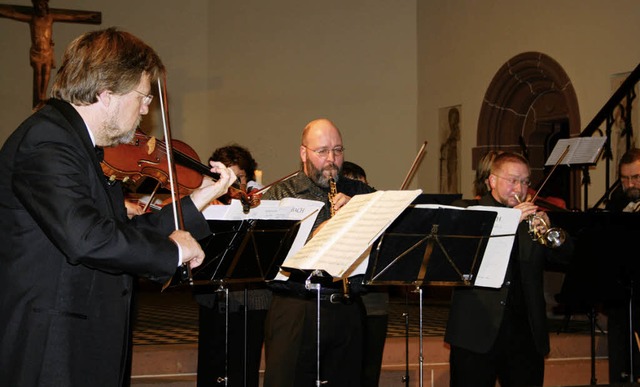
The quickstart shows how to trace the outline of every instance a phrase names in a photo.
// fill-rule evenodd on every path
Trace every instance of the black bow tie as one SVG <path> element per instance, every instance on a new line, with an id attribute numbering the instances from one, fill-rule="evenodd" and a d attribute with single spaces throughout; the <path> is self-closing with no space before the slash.
<path id="1" fill-rule="evenodd" d="M 104 151 L 102 147 L 96 147 L 98 146 L 94 147 L 96 154 L 97 157 L 99 162 L 102 162 L 104 158 Z"/>

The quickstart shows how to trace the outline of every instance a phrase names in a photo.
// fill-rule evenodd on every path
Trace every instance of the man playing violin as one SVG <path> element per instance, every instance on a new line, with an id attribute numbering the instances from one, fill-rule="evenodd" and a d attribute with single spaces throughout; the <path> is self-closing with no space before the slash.
<path id="1" fill-rule="evenodd" d="M 139 276 L 160 282 L 168 281 L 182 264 L 198 267 L 205 255 L 197 240 L 209 234 L 208 225 L 200 211 L 214 199 L 227 192 L 236 175 L 221 163 L 211 163 L 211 171 L 221 175 L 217 183 L 205 178 L 201 187 L 182 200 L 185 230 L 175 230 L 171 208 L 128 218 L 120 182 L 107 182 L 100 165 L 101 149 L 130 141 L 143 115 L 148 113 L 151 100 L 150 85 L 166 70 L 153 49 L 131 34 L 111 28 L 84 34 L 72 42 L 64 54 L 63 61 L 52 88 L 50 100 L 17 128 L 0 150 L 0 213 L 3 248 L 0 255 L 0 386 L 117 386 L 129 384 L 126 373 L 129 361 L 130 311 L 134 277 Z"/>
<path id="2" fill-rule="evenodd" d="M 530 216 L 536 214 L 550 226 L 548 215 L 539 212 L 537 205 L 525 200 L 530 182 L 530 169 L 527 160 L 519 154 L 507 152 L 497 155 L 491 165 L 488 181 L 490 190 L 479 199 L 479 205 L 516 208 L 522 211 L 503 285 L 498 289 L 478 287 L 459 287 L 454 290 L 445 337 L 445 341 L 450 344 L 450 385 L 456 387 L 476 386 L 481 387 L 494 387 L 498 379 L 501 386 L 542 386 L 544 377 L 544 357 L 549 351 L 549 342 L 543 286 L 543 273 L 546 262 L 560 263 L 569 261 L 573 251 L 573 245 L 570 240 L 556 248 L 547 247 L 530 236 L 528 223 Z"/>

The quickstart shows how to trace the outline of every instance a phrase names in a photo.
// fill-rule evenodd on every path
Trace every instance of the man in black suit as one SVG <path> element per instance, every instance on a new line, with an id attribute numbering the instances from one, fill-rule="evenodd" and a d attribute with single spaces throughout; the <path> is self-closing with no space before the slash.
<path id="1" fill-rule="evenodd" d="M 612 297 L 604 302 L 604 311 L 607 316 L 607 332 L 609 375 L 609 382 L 613 383 L 624 382 L 636 382 L 640 374 L 640 354 L 634 335 L 629 332 L 637 332 L 640 325 L 640 302 L 635 295 L 632 307 L 632 316 L 629 315 L 629 301 L 627 297 Z M 619 159 L 618 172 L 621 187 L 613 192 L 611 200 L 606 204 L 606 210 L 614 212 L 640 213 L 640 148 L 631 148 Z M 632 289 L 633 280 L 630 284 L 628 279 L 617 278 L 622 289 Z M 629 266 L 625 272 L 633 277 L 634 271 Z M 625 240 L 622 233 L 618 232 L 619 240 Z M 634 235 L 628 235 L 627 241 L 633 240 Z M 629 325 L 630 317 L 633 321 L 631 328 Z M 633 360 L 633 374 L 631 369 Z M 630 380 L 632 373 L 634 380 Z"/>
<path id="2" fill-rule="evenodd" d="M 543 286 L 543 273 L 546 262 L 567 262 L 571 256 L 574 244 L 569 240 L 559 247 L 551 248 L 533 240 L 529 232 L 529 217 L 534 214 L 539 217 L 533 225 L 540 228 L 540 218 L 550 226 L 549 217 L 543 212 L 539 212 L 536 205 L 525 200 L 530 182 L 530 170 L 527 160 L 518 154 L 506 152 L 494 158 L 488 180 L 491 190 L 479 200 L 479 205 L 516 208 L 522 211 L 504 282 L 500 288 L 464 287 L 454 289 L 445 340 L 450 346 L 450 386 L 463 386 L 494 387 L 497 379 L 502 387 L 519 386 L 542 386 L 544 377 L 544 357 L 549 351 L 549 342 Z"/>
<path id="3" fill-rule="evenodd" d="M 169 280 L 181 264 L 197 267 L 205 256 L 196 239 L 209 235 L 208 225 L 200 211 L 214 199 L 226 192 L 235 175 L 220 163 L 212 163 L 212 171 L 221 174 L 217 184 L 206 178 L 202 186 L 182 201 L 185 230 L 175 230 L 170 205 L 158 213 L 127 217 L 121 183 L 107 182 L 100 165 L 101 148 L 131 141 L 141 117 L 149 112 L 151 83 L 165 71 L 160 58 L 149 46 L 131 34 L 111 28 L 84 34 L 72 42 L 65 53 L 47 104 L 21 124 L 0 149 L 0 224 L 2 231 L 0 261 L 0 386 L 116 386 L 128 384 L 125 371 L 129 361 L 130 310 L 134 276 L 140 276 L 161 282 Z"/>

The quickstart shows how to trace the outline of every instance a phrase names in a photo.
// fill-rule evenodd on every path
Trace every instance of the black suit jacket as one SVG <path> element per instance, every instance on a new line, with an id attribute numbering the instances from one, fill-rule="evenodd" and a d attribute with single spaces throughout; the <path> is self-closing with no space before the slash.
<path id="1" fill-rule="evenodd" d="M 158 281 L 166 281 L 175 273 L 178 261 L 177 246 L 167 238 L 173 230 L 171 209 L 167 208 L 159 213 L 127 218 L 120 184 L 107 184 L 83 120 L 72 106 L 63 101 L 51 100 L 46 106 L 26 120 L 8 139 L 0 152 L 0 218 L 2 247 L 0 257 L 0 386 L 117 386 L 123 383 L 128 338 L 131 295 L 134 276 L 142 276 Z M 207 223 L 190 200 L 186 199 L 183 204 L 186 226 L 198 239 L 209 232 Z"/>
<path id="2" fill-rule="evenodd" d="M 570 260 L 573 250 L 573 242 L 569 237 L 561 247 L 554 249 L 546 247 L 534 241 L 528 233 L 528 222 L 521 222 L 517 230 L 517 254 L 512 253 L 508 269 L 502 286 L 498 289 L 478 287 L 462 287 L 454 289 L 445 338 L 446 343 L 479 353 L 486 353 L 491 348 L 497 337 L 507 305 L 509 292 L 512 287 L 513 270 L 519 270 L 524 303 L 532 335 L 538 352 L 545 356 L 549 351 L 549 342 L 543 284 L 544 267 L 546 263 L 565 263 Z M 489 193 L 479 200 L 479 205 L 490 206 L 504 206 L 497 202 Z"/>

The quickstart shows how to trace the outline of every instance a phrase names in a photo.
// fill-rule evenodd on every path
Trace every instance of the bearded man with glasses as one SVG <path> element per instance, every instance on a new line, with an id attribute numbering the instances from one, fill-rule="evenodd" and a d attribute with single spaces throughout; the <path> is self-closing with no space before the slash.
<path id="1" fill-rule="evenodd" d="M 629 304 L 628 299 L 606 300 L 604 311 L 607 316 L 607 335 L 609 370 L 609 383 L 630 382 L 636 382 L 640 373 L 640 353 L 637 346 L 632 343 L 636 341 L 630 336 L 629 331 L 637 332 L 640 325 L 640 303 L 636 295 L 632 307 L 632 316 L 629 315 Z M 620 159 L 618 167 L 618 173 L 620 181 L 620 188 L 614 191 L 610 200 L 606 206 L 606 210 L 614 212 L 623 212 L 636 213 L 640 212 L 640 148 L 631 148 Z M 631 372 L 631 362 L 629 354 L 633 351 L 633 369 L 634 381 L 630 380 Z M 632 318 L 633 324 L 630 331 L 629 322 Z M 629 346 L 633 344 L 633 349 Z"/>
<path id="2" fill-rule="evenodd" d="M 51 90 L 51 98 L 21 124 L 8 138 L 0 150 L 0 225 L 1 233 L 0 269 L 0 386 L 130 386 L 132 309 L 137 278 L 146 278 L 160 284 L 169 281 L 183 263 L 195 269 L 206 256 L 198 241 L 212 233 L 202 211 L 213 200 L 226 193 L 237 176 L 220 162 L 210 162 L 210 172 L 220 174 L 220 180 L 203 179 L 201 186 L 182 199 L 184 230 L 175 230 L 172 209 L 168 206 L 158 212 L 128 217 L 121 181 L 109 182 L 100 166 L 105 148 L 130 142 L 142 118 L 149 112 L 151 84 L 167 73 L 160 57 L 151 47 L 130 33 L 112 27 L 79 35 L 66 49 Z"/>
<path id="3" fill-rule="evenodd" d="M 270 287 L 274 294 L 267 314 L 265 338 L 266 367 L 264 381 L 264 387 L 292 387 L 317 385 L 317 292 L 305 289 L 306 274 L 291 272 L 287 281 L 270 281 Z M 341 133 L 333 123 L 326 119 L 317 119 L 307 124 L 303 131 L 299 154 L 303 168 L 296 176 L 272 186 L 264 195 L 263 199 L 279 200 L 288 197 L 320 201 L 324 203 L 313 227 L 312 234 L 331 217 L 332 210 L 339 211 L 354 195 L 374 192 L 373 188 L 360 181 L 349 179 L 341 175 L 344 158 L 344 150 Z M 359 296 L 362 280 L 351 277 L 346 293 L 342 282 L 322 283 L 320 313 L 321 317 L 320 346 L 320 378 L 331 386 L 360 386 L 364 312 L 364 307 Z M 334 183 L 336 194 L 332 193 Z"/>
<path id="4" fill-rule="evenodd" d="M 611 200 L 606 204 L 606 209 L 610 211 L 635 212 L 640 212 L 640 148 L 633 148 L 624 153 L 619 162 L 618 171 L 621 187 L 622 188 L 613 192 Z"/>

